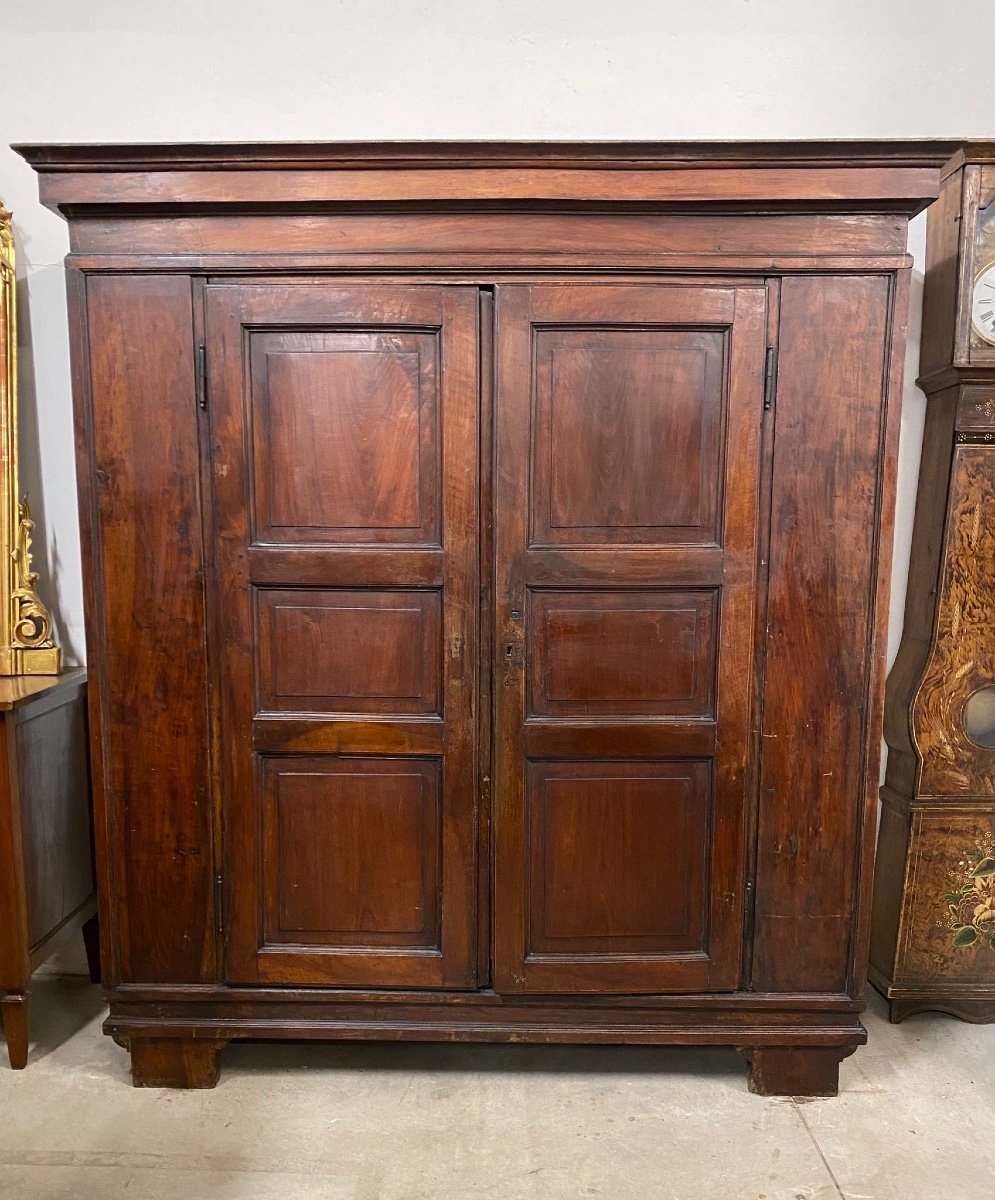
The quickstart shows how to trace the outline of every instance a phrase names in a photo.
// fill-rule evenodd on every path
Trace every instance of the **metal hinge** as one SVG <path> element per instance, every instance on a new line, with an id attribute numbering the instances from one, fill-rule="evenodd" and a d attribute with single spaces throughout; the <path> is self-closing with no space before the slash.
<path id="1" fill-rule="evenodd" d="M 223 878 L 221 874 L 217 874 L 214 881 L 215 891 L 216 927 L 218 934 L 224 934 L 223 888 Z"/>
<path id="2" fill-rule="evenodd" d="M 777 354 L 776 347 L 772 345 L 766 348 L 764 379 L 764 394 L 763 407 L 764 411 L 771 411 L 776 390 L 777 374 Z"/>
<path id="3" fill-rule="evenodd" d="M 196 348 L 196 389 L 199 409 L 207 410 L 207 378 L 206 347 L 204 343 L 199 343 Z"/>

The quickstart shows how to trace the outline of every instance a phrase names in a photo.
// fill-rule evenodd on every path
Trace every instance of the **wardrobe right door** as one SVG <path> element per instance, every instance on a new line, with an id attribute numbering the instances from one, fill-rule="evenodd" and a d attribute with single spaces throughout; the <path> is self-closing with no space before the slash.
<path id="1" fill-rule="evenodd" d="M 746 789 L 754 652 L 754 606 L 766 326 L 766 290 L 757 286 L 554 284 L 498 287 L 496 296 L 495 647 L 495 848 L 494 983 L 504 993 L 646 993 L 733 990 L 739 983 L 743 928 Z"/>

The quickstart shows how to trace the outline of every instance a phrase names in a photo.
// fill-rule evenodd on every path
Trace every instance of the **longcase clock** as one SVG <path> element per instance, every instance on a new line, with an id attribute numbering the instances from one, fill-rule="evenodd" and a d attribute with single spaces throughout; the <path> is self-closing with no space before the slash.
<path id="1" fill-rule="evenodd" d="M 972 1021 L 995 1021 L 995 143 L 966 144 L 946 168 L 939 199 L 929 211 L 920 379 L 928 404 L 903 639 L 888 685 L 885 726 L 889 755 L 880 827 L 870 976 L 889 1001 L 893 1022 L 920 1010 L 943 1010 Z"/>

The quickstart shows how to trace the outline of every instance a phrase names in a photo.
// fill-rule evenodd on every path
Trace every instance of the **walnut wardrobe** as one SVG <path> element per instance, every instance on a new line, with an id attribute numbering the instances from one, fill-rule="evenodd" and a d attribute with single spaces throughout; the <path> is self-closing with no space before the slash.
<path id="1" fill-rule="evenodd" d="M 87 611 L 100 896 L 110 1034 L 130 1051 L 137 1085 L 210 1086 L 231 1038 L 349 1038 L 730 1044 L 744 1051 L 759 1092 L 831 1094 L 842 1058 L 860 1044 L 878 764 L 894 484 L 909 273 L 907 219 L 935 197 L 946 143 L 21 146 L 40 176 L 42 200 L 70 220 L 69 289 Z"/>

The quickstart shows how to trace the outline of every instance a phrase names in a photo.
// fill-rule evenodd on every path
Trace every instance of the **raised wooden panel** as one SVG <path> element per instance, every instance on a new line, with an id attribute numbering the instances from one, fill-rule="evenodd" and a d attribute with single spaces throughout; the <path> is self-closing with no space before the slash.
<path id="1" fill-rule="evenodd" d="M 439 949 L 440 780 L 437 760 L 345 759 L 266 760 L 264 771 L 264 848 L 266 884 L 265 941 L 324 946 L 418 947 Z"/>
<path id="2" fill-rule="evenodd" d="M 541 716 L 641 714 L 659 716 L 710 716 L 714 709 L 717 591 L 630 591 L 604 592 L 529 591 L 529 637 L 534 653 L 530 658 L 528 713 Z"/>
<path id="3" fill-rule="evenodd" d="M 253 283 L 207 285 L 205 330 L 210 397 L 216 558 L 215 573 L 227 902 L 226 982 L 233 984 L 467 988 L 477 979 L 477 789 L 479 445 L 478 292 L 469 287 L 286 283 L 262 278 Z"/>
<path id="4" fill-rule="evenodd" d="M 671 763 L 577 761 L 531 763 L 528 784 L 530 888 L 528 958 L 583 956 L 586 963 L 636 953 L 644 957 L 703 950 L 707 837 L 711 801 L 708 763 L 691 761 Z"/>
<path id="5" fill-rule="evenodd" d="M 438 713 L 440 705 L 442 656 L 440 591 L 374 591 L 263 589 L 256 592 L 259 708 L 273 712 Z"/>
<path id="6" fill-rule="evenodd" d="M 733 990 L 740 980 L 749 783 L 760 455 L 767 296 L 764 288 L 686 282 L 679 285 L 510 285 L 497 288 L 495 735 L 495 990 L 504 993 L 586 992 L 649 993 Z"/>
<path id="7" fill-rule="evenodd" d="M 428 332 L 290 331 L 261 330 L 248 332 L 254 454 L 255 536 L 262 542 L 423 543 L 438 541 L 439 515 L 438 349 L 436 335 Z"/>
<path id="8" fill-rule="evenodd" d="M 715 542 L 720 478 L 725 338 L 719 330 L 617 328 L 537 328 L 535 335 L 535 376 L 536 398 L 531 536 L 537 545 Z"/>

